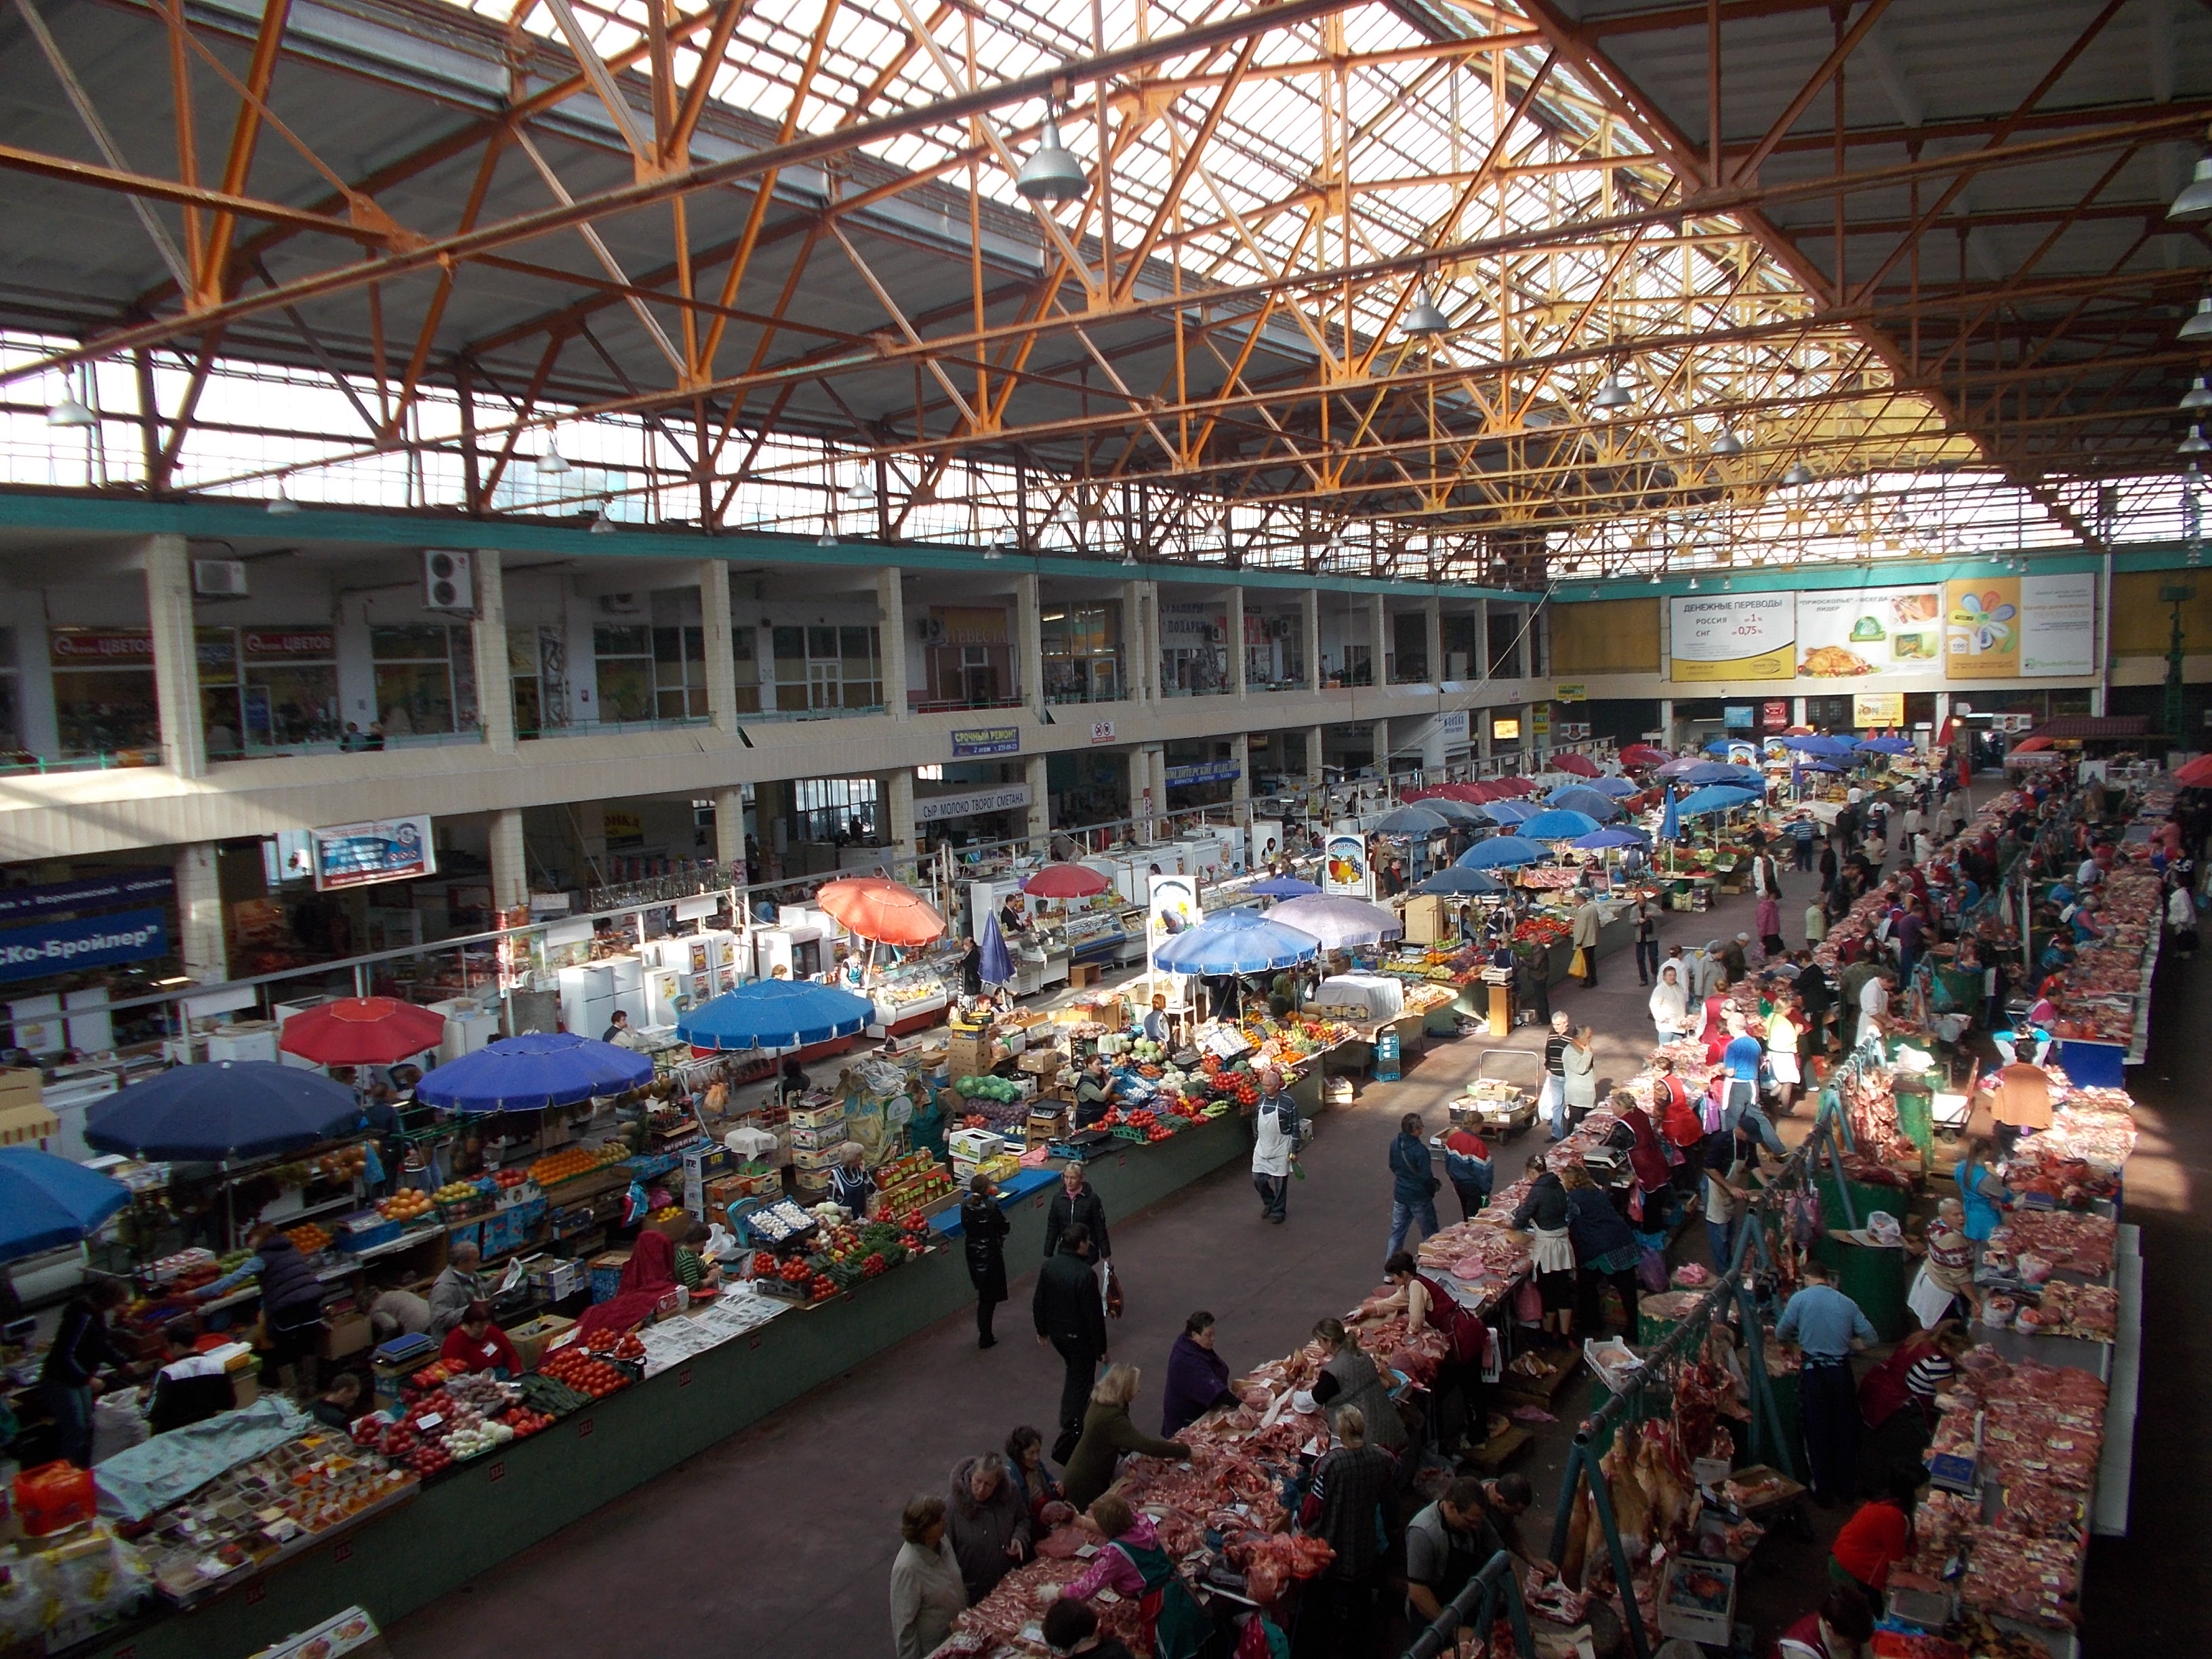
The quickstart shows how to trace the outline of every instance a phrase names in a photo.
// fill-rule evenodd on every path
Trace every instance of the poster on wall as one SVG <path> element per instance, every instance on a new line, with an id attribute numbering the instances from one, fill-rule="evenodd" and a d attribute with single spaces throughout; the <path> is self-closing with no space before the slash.
<path id="1" fill-rule="evenodd" d="M 312 830 L 314 874 L 318 889 L 325 890 L 425 876 L 436 872 L 431 818 L 424 815 L 389 820 L 321 828 Z"/>
<path id="2" fill-rule="evenodd" d="M 1905 697 L 1903 693 L 1875 693 L 1858 692 L 1853 696 L 1853 726 L 1859 730 L 1901 727 L 1905 722 Z"/>
<path id="3" fill-rule="evenodd" d="M 1990 576 L 1951 581 L 1946 584 L 1944 626 L 1946 678 L 1972 679 L 2015 678 L 2020 674 L 2020 623 L 2021 579 L 2016 576 Z"/>
<path id="4" fill-rule="evenodd" d="M 2096 672 L 2095 611 L 2097 579 L 2094 572 L 2026 575 L 2021 579 L 2021 634 L 2020 672 L 2025 676 L 2087 676 Z"/>
<path id="5" fill-rule="evenodd" d="M 1333 835 L 1325 841 L 1323 856 L 1323 891 L 1329 896 L 1346 896 L 1364 898 L 1372 897 L 1372 874 L 1364 839 L 1357 835 Z"/>
<path id="6" fill-rule="evenodd" d="M 0 933 L 0 981 L 7 981 L 164 956 L 168 952 L 164 912 L 158 909 L 138 909 L 73 920 L 48 921 Z"/>
<path id="7" fill-rule="evenodd" d="M 1673 598 L 1670 602 L 1672 652 L 1670 678 L 1676 684 L 1748 680 L 1790 679 L 1795 669 L 1795 595 L 1786 593 Z"/>
<path id="8" fill-rule="evenodd" d="M 1198 924 L 1202 916 L 1196 876 L 1176 873 L 1161 873 L 1149 876 L 1146 939 L 1148 969 L 1159 949 L 1169 940 Z"/>
<path id="9" fill-rule="evenodd" d="M 1930 586 L 1804 592 L 1796 598 L 1797 674 L 1812 678 L 1863 678 L 1875 676 L 1936 672 L 1942 659 L 1944 594 Z"/>

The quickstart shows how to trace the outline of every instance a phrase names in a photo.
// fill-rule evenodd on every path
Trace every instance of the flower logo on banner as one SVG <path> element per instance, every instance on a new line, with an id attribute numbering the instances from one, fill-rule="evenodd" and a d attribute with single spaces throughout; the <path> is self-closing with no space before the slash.
<path id="1" fill-rule="evenodd" d="M 2003 600 L 2000 593 L 1991 591 L 1982 594 L 1968 593 L 1962 596 L 1948 620 L 1951 626 L 1966 633 L 1972 654 L 2002 653 L 2008 648 L 2013 632 L 2011 623 L 2018 613 L 2016 605 Z"/>

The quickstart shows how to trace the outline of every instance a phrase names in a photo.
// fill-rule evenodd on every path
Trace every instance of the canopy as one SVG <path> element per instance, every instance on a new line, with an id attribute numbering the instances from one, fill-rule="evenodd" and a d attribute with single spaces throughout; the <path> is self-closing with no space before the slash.
<path id="1" fill-rule="evenodd" d="M 539 1110 L 623 1093 L 651 1081 L 654 1071 L 649 1057 L 635 1050 L 568 1032 L 530 1033 L 501 1040 L 433 1069 L 416 1085 L 416 1097 L 423 1103 L 463 1113 Z"/>
<path id="2" fill-rule="evenodd" d="M 1246 890 L 1253 896 L 1285 899 L 1318 894 L 1322 890 L 1316 884 L 1288 876 L 1270 876 L 1252 884 Z"/>
<path id="3" fill-rule="evenodd" d="M 1577 838 L 1571 844 L 1578 850 L 1605 850 L 1648 844 L 1648 837 L 1639 830 L 1620 826 L 1607 826 Z"/>
<path id="4" fill-rule="evenodd" d="M 823 911 L 860 938 L 899 946 L 924 945 L 947 932 L 945 919 L 926 899 L 908 887 L 880 875 L 839 879 L 823 885 L 815 901 Z"/>
<path id="5" fill-rule="evenodd" d="M 1531 842 L 1547 842 L 1569 840 L 1593 832 L 1598 828 L 1598 821 L 1587 814 L 1571 810 L 1554 809 L 1540 813 L 1526 820 L 1518 829 L 1518 837 Z"/>
<path id="6" fill-rule="evenodd" d="M 1547 805 L 1580 813 L 1602 823 L 1621 816 L 1623 810 L 1612 796 L 1589 786 L 1576 786 L 1554 791 L 1547 799 Z"/>
<path id="7" fill-rule="evenodd" d="M 1482 805 L 1498 798 L 1499 793 L 1490 783 L 1480 781 L 1444 783 L 1420 793 L 1421 799 L 1447 799 L 1474 805 Z"/>
<path id="8" fill-rule="evenodd" d="M 1455 896 L 1487 896 L 1501 894 L 1508 890 L 1506 884 L 1484 872 L 1455 866 L 1436 872 L 1419 884 L 1413 890 L 1423 894 Z"/>
<path id="9" fill-rule="evenodd" d="M 1814 758 L 1793 763 L 1797 770 L 1830 774 L 1842 774 L 1847 769 L 1826 759 Z"/>
<path id="10" fill-rule="evenodd" d="M 1670 751 L 1648 744 L 1631 744 L 1621 750 L 1620 757 L 1624 764 L 1634 766 L 1652 766 L 1663 765 L 1673 759 Z"/>
<path id="11" fill-rule="evenodd" d="M 1759 792 L 1735 787 L 1714 786 L 1695 791 L 1677 803 L 1674 809 L 1681 817 L 1692 817 L 1735 810 L 1760 798 Z"/>
<path id="12" fill-rule="evenodd" d="M 1021 884 L 1024 893 L 1038 897 L 1062 898 L 1087 897 L 1104 891 L 1112 885 L 1109 876 L 1079 862 L 1054 862 L 1030 874 Z"/>
<path id="13" fill-rule="evenodd" d="M 1167 941 L 1155 952 L 1154 963 L 1160 969 L 1174 973 L 1223 975 L 1275 970 L 1317 956 L 1321 945 L 1316 937 L 1294 927 L 1285 925 L 1246 907 L 1210 913 L 1200 923 Z"/>
<path id="14" fill-rule="evenodd" d="M 352 1090 L 314 1071 L 271 1061 L 223 1061 L 179 1066 L 135 1084 L 88 1107 L 85 1139 L 94 1149 L 152 1160 L 217 1162 L 240 1160 L 307 1148 L 335 1137 L 359 1121 L 360 1105 Z"/>
<path id="15" fill-rule="evenodd" d="M 1692 757 L 1686 757 L 1668 761 L 1658 766 L 1656 775 L 1662 779 L 1674 780 L 1685 778 L 1691 771 L 1712 763 Z"/>
<path id="16" fill-rule="evenodd" d="M 1661 826 L 1658 832 L 1660 839 L 1666 841 L 1680 841 L 1681 835 L 1678 797 L 1670 787 L 1665 793 Z"/>
<path id="17" fill-rule="evenodd" d="M 1498 836 L 1477 843 L 1456 860 L 1458 867 L 1477 870 L 1514 867 L 1542 861 L 1550 855 L 1545 848 L 1518 836 Z"/>
<path id="18" fill-rule="evenodd" d="M 1724 738 L 1706 744 L 1705 753 L 1718 756 L 1730 756 L 1741 749 L 1747 756 L 1756 754 L 1758 745 L 1750 739 Z"/>
<path id="19" fill-rule="evenodd" d="M 1522 797 L 1535 793 L 1538 787 L 1531 779 L 1519 776 L 1504 776 L 1490 781 L 1490 787 L 1504 796 Z"/>
<path id="20" fill-rule="evenodd" d="M 1314 936 L 1326 949 L 1337 950 L 1403 936 L 1403 923 L 1392 911 L 1352 896 L 1316 896 L 1288 899 L 1267 914 L 1269 921 Z"/>
<path id="21" fill-rule="evenodd" d="M 2202 787 L 2212 786 L 2212 755 L 2203 755 L 2185 763 L 2173 772 L 2173 781 L 2177 786 L 2185 787 Z"/>
<path id="22" fill-rule="evenodd" d="M 2048 737 L 2031 736 L 2013 745 L 2008 752 L 2014 753 L 2042 752 L 2053 749 L 2053 740 Z"/>
<path id="23" fill-rule="evenodd" d="M 1510 800 L 1492 801 L 1480 809 L 1490 820 L 1501 826 L 1516 826 L 1536 814 L 1536 809 L 1520 802 Z"/>
<path id="24" fill-rule="evenodd" d="M 27 1146 L 0 1146 L 0 1261 L 6 1261 L 77 1243 L 91 1234 L 130 1201 L 130 1190 L 120 1182 L 82 1165 Z"/>
<path id="25" fill-rule="evenodd" d="M 716 1050 L 778 1049 L 795 1048 L 859 1034 L 873 1013 L 871 1000 L 838 988 L 809 981 L 770 980 L 751 981 L 706 1003 L 678 1023 L 678 1036 L 696 1048 Z"/>
<path id="26" fill-rule="evenodd" d="M 1439 795 L 1424 799 L 1419 805 L 1424 809 L 1439 814 L 1451 823 L 1479 824 L 1487 821 L 1483 809 L 1451 797 Z"/>
<path id="27" fill-rule="evenodd" d="M 1418 804 L 1399 807 L 1382 816 L 1375 825 L 1376 833 L 1393 836 L 1420 838 L 1443 832 L 1449 828 L 1449 822 L 1444 815 L 1425 805 Z"/>
<path id="28" fill-rule="evenodd" d="M 1015 976 L 1010 953 L 995 913 L 987 909 L 983 931 L 978 941 L 980 951 L 978 970 L 981 983 L 987 985 L 1002 985 L 1010 983 Z"/>
<path id="29" fill-rule="evenodd" d="M 1586 757 L 1577 753 L 1568 753 L 1553 757 L 1551 763 L 1555 769 L 1586 778 L 1593 778 L 1602 775 L 1602 769 Z"/>
<path id="30" fill-rule="evenodd" d="M 446 1022 L 444 1014 L 393 999 L 381 996 L 344 998 L 309 1008 L 286 1019 L 279 1036 L 279 1049 L 328 1066 L 391 1064 L 437 1048 L 442 1041 Z"/>

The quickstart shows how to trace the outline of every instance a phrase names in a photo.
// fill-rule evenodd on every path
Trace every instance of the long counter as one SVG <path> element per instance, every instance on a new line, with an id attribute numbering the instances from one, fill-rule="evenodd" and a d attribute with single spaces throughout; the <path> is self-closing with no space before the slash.
<path id="1" fill-rule="evenodd" d="M 416 1501 L 246 1581 L 191 1612 L 155 1613 L 108 1632 L 82 1651 L 105 1659 L 192 1659 L 246 1655 L 357 1601 L 388 1628 L 392 1623 L 969 1304 L 972 1294 L 959 1250 L 937 1251 L 830 1304 L 785 1314 L 750 1334 L 612 1395 L 538 1435 L 469 1463 L 425 1489 Z M 1154 1143 L 1109 1152 L 1090 1161 L 1090 1178 L 1115 1219 L 1132 1215 L 1246 1154 L 1249 1128 L 1233 1113 Z M 1006 1252 L 1011 1273 L 1024 1273 L 1042 1260 L 1050 1188 L 1042 1188 L 1012 1202 Z"/>

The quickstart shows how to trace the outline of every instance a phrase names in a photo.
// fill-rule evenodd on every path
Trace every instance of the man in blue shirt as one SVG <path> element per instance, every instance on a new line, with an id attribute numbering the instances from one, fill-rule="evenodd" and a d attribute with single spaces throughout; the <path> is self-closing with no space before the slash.
<path id="1" fill-rule="evenodd" d="M 1800 1347 L 1805 1364 L 1800 1380 L 1800 1412 L 1814 1501 L 1827 1508 L 1840 1505 L 1853 1495 L 1861 1418 L 1850 1356 L 1854 1348 L 1875 1344 L 1878 1334 L 1856 1302 L 1832 1286 L 1826 1265 L 1808 1259 L 1803 1266 L 1804 1285 L 1789 1299 L 1776 1326 L 1777 1340 Z"/>

